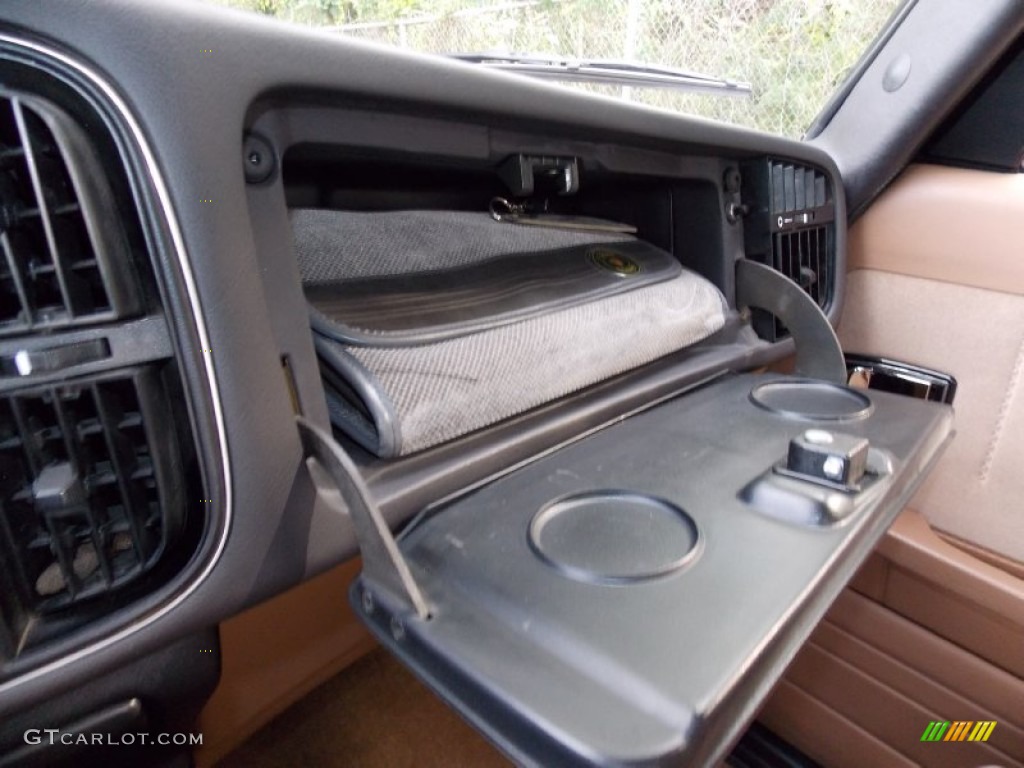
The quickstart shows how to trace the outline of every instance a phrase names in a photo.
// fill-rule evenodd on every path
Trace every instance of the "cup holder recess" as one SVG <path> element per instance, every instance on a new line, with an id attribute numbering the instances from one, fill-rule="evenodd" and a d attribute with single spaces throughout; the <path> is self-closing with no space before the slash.
<path id="1" fill-rule="evenodd" d="M 861 419 L 869 415 L 872 409 L 872 402 L 865 394 L 845 386 L 817 380 L 796 381 L 790 380 L 763 382 L 750 391 L 750 399 L 757 406 L 788 418 L 818 421 L 847 421 Z"/>
<path id="2" fill-rule="evenodd" d="M 696 523 L 685 511 L 662 499 L 626 491 L 602 490 L 575 494 L 554 501 L 541 508 L 532 519 L 528 533 L 530 546 L 537 556 L 568 578 L 587 583 L 623 585 L 646 581 L 678 571 L 695 559 L 702 543 Z"/>

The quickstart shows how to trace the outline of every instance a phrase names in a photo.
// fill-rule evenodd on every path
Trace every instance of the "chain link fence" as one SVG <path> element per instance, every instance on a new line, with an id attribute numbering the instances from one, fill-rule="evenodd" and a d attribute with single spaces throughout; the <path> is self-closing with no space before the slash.
<path id="1" fill-rule="evenodd" d="M 749 83 L 753 89 L 750 97 L 699 94 L 661 89 L 584 85 L 576 86 L 662 108 L 744 125 L 774 133 L 797 137 L 805 131 L 832 92 L 894 11 L 900 0 L 521 0 L 490 3 L 468 0 L 412 0 L 407 8 L 444 8 L 436 12 L 396 12 L 394 5 L 388 6 L 393 18 L 374 21 L 374 13 L 386 13 L 379 3 L 360 10 L 357 23 L 331 24 L 333 0 L 286 0 L 218 0 L 223 3 L 252 7 L 252 2 L 263 3 L 265 12 L 307 23 L 325 23 L 340 34 L 432 53 L 471 53 L 490 52 L 636 60 Z"/>

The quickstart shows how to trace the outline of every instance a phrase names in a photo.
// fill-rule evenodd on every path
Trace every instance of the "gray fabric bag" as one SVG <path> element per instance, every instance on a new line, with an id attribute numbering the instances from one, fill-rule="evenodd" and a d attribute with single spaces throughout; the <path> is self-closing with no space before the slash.
<path id="1" fill-rule="evenodd" d="M 379 457 L 396 457 L 434 446 L 558 398 L 692 344 L 719 330 L 725 322 L 726 304 L 720 292 L 707 280 L 685 269 L 671 255 L 630 235 L 498 223 L 485 213 L 414 211 L 363 213 L 298 208 L 290 213 L 297 255 L 333 424 Z"/>

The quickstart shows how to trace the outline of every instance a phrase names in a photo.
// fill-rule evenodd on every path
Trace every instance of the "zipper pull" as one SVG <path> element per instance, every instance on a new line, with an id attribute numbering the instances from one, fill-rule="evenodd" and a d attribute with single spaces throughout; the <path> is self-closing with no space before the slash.
<path id="1" fill-rule="evenodd" d="M 526 204 L 514 203 L 502 197 L 494 197 L 490 202 L 489 208 L 491 216 L 497 222 L 516 223 L 526 212 Z"/>
<path id="2" fill-rule="evenodd" d="M 498 222 L 550 228 L 600 232 L 636 234 L 637 230 L 634 226 L 619 222 L 591 217 L 534 212 L 526 203 L 515 203 L 500 197 L 496 197 L 491 200 L 489 207 L 491 217 Z"/>

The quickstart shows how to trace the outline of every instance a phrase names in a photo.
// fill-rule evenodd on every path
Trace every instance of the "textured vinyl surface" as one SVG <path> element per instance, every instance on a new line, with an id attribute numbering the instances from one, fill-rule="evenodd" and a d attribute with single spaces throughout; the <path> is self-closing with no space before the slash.
<path id="1" fill-rule="evenodd" d="M 408 274 L 468 266 L 510 253 L 527 253 L 601 243 L 634 240 L 630 235 L 534 227 L 496 222 L 488 213 L 417 210 L 369 213 L 313 209 L 294 209 L 290 214 L 299 268 L 304 284 Z"/>
<path id="2" fill-rule="evenodd" d="M 306 284 L 303 292 L 316 314 L 315 329 L 340 341 L 377 345 L 383 342 L 406 343 L 434 341 L 521 320 L 633 290 L 678 276 L 683 268 L 672 255 L 640 240 L 528 252 L 514 252 L 466 266 L 400 275 Z"/>
<path id="3" fill-rule="evenodd" d="M 524 226 L 495 222 L 487 213 L 440 211 L 355 212 L 301 209 L 290 212 L 300 272 L 317 321 L 318 344 L 329 345 L 337 356 L 351 362 L 344 373 L 361 375 L 361 387 L 376 395 L 353 409 L 332 397 L 332 421 L 365 446 L 383 456 L 403 455 L 445 442 L 642 365 L 704 339 L 724 325 L 727 306 L 719 290 L 703 277 L 683 269 L 671 255 L 628 235 Z M 639 274 L 617 274 L 589 263 L 586 252 L 571 250 L 598 243 L 619 248 Z M 429 291 L 418 283 L 396 294 L 379 287 L 356 300 L 341 301 L 352 284 L 430 278 Z M 353 317 L 378 330 L 349 332 Z M 545 263 L 565 256 L 566 266 Z M 419 337 L 415 324 L 433 334 Z"/>
<path id="4" fill-rule="evenodd" d="M 411 453 L 480 428 L 644 364 L 706 338 L 724 325 L 726 308 L 723 297 L 710 282 L 686 270 L 679 277 L 666 282 L 495 329 L 427 345 L 394 348 L 346 347 L 345 352 L 358 360 L 372 374 L 393 411 L 400 435 L 397 454 Z"/>

